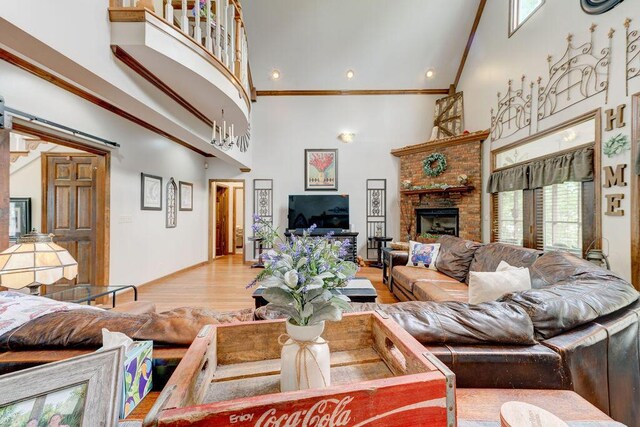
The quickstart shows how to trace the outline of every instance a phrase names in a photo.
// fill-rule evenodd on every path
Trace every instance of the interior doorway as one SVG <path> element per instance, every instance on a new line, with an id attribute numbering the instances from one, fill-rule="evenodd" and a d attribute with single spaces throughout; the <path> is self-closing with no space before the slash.
<path id="1" fill-rule="evenodd" d="M 64 279 L 58 283 L 79 283 L 97 285 L 109 284 L 109 185 L 110 151 L 89 144 L 85 145 L 74 136 L 67 138 L 53 130 L 44 130 L 40 127 L 18 126 L 9 132 L 9 158 L 0 156 L 0 172 L 9 176 L 9 196 L 2 201 L 8 201 L 8 244 L 14 244 L 20 236 L 34 229 L 39 232 L 55 234 L 54 242 L 68 250 L 78 263 L 78 277 L 71 282 Z"/>
<path id="2" fill-rule="evenodd" d="M 209 184 L 210 201 L 209 234 L 209 261 L 231 255 L 242 255 L 244 260 L 245 232 L 245 223 L 244 219 L 245 205 L 245 180 L 210 179 Z"/>

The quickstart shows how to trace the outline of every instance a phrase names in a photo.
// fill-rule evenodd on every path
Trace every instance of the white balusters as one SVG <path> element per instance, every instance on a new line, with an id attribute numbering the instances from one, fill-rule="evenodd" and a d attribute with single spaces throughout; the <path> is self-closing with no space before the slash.
<path id="1" fill-rule="evenodd" d="M 216 21 L 214 51 L 214 55 L 220 59 L 220 50 L 221 28 L 222 4 L 222 0 L 216 0 Z"/>
<path id="2" fill-rule="evenodd" d="M 200 0 L 195 0 L 194 10 L 195 16 L 194 34 L 193 35 L 194 39 L 199 43 L 197 44 L 202 44 L 202 39 L 201 24 L 200 26 L 201 21 L 200 12 L 201 12 L 200 5 Z"/>
<path id="3" fill-rule="evenodd" d="M 230 43 L 228 49 L 228 53 L 229 61 L 228 66 L 233 75 L 235 72 L 235 40 L 236 36 L 235 17 L 235 7 L 233 4 L 229 6 L 228 23 L 229 27 Z"/>
<path id="4" fill-rule="evenodd" d="M 181 28 L 184 33 L 189 34 L 188 10 L 187 4 L 187 0 L 182 0 L 181 7 Z"/>
<path id="5" fill-rule="evenodd" d="M 205 48 L 210 52 L 212 52 L 213 46 L 213 40 L 211 34 L 212 25 L 211 12 L 211 0 L 206 0 L 205 4 L 206 20 L 205 29 L 206 27 L 205 44 Z"/>
<path id="6" fill-rule="evenodd" d="M 164 12 L 164 16 L 167 21 L 168 22 L 173 25 L 174 17 L 174 11 L 171 0 L 167 0 L 166 3 Z"/>
<path id="7" fill-rule="evenodd" d="M 228 66 L 228 38 L 229 34 L 228 17 L 228 6 L 229 0 L 223 0 L 223 7 L 224 5 L 223 14 L 223 25 L 224 33 L 223 42 L 221 46 L 222 51 L 222 55 L 221 59 L 224 64 Z"/>

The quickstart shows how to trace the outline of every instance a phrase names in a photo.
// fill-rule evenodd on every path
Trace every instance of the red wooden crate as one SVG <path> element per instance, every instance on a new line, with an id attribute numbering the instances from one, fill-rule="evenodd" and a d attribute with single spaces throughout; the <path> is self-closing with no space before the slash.
<path id="1" fill-rule="evenodd" d="M 408 333 L 383 314 L 369 312 L 345 315 L 341 322 L 328 322 L 323 336 L 329 343 L 331 354 L 331 386 L 327 388 L 279 393 L 279 360 L 281 348 L 277 338 L 285 332 L 284 321 L 251 322 L 205 327 L 194 341 L 145 420 L 146 426 L 208 426 L 267 427 L 410 426 L 455 427 L 455 376 Z"/>

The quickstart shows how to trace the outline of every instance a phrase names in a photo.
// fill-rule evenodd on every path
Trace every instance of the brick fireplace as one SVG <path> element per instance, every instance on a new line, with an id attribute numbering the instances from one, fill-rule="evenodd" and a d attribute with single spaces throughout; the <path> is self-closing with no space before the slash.
<path id="1" fill-rule="evenodd" d="M 445 139 L 437 140 L 393 150 L 392 154 L 400 158 L 400 182 L 411 180 L 413 187 L 427 187 L 434 184 L 446 184 L 457 187 L 448 189 L 400 189 L 401 217 L 401 241 L 406 239 L 407 226 L 411 225 L 411 237 L 415 240 L 420 233 L 429 232 L 433 234 L 452 234 L 468 240 L 482 241 L 481 227 L 482 223 L 481 203 L 482 197 L 482 142 L 489 136 L 486 131 Z M 442 153 L 447 159 L 447 169 L 437 177 L 429 177 L 423 173 L 423 159 L 434 153 Z M 464 187 L 459 186 L 458 175 L 467 175 L 468 181 Z"/>

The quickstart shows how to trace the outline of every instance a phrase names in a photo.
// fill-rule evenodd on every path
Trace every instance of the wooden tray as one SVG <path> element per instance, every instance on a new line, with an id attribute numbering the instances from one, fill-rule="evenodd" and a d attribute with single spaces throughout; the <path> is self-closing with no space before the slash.
<path id="1" fill-rule="evenodd" d="M 250 426 L 254 427 L 421 426 L 455 426 L 455 376 L 409 334 L 383 313 L 369 313 L 346 314 L 341 322 L 328 322 L 322 336 L 329 342 L 331 353 L 331 386 L 327 388 L 280 393 L 279 389 L 280 351 L 278 337 L 286 331 L 284 321 L 280 320 L 206 326 L 194 341 L 144 421 L 146 426 Z"/>

